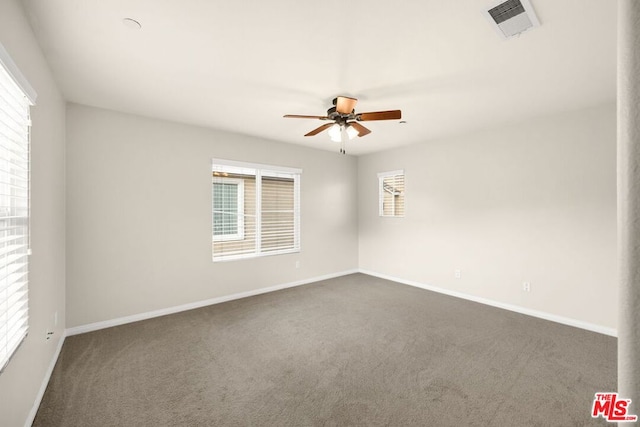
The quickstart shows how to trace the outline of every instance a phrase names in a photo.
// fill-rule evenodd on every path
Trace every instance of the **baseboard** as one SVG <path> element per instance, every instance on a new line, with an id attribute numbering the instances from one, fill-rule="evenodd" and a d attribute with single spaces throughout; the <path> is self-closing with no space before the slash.
<path id="1" fill-rule="evenodd" d="M 48 368 L 43 379 L 43 381 L 37 395 L 32 408 L 25 422 L 25 427 L 31 427 L 35 418 L 40 405 L 54 369 L 58 359 L 64 343 L 66 336 L 64 332 L 62 336 L 58 343 L 56 350 Z"/>
<path id="2" fill-rule="evenodd" d="M 273 286 L 234 294 L 185 304 L 152 311 L 94 323 L 73 327 L 66 330 L 66 336 L 70 336 L 94 331 L 111 327 L 185 311 L 248 297 L 303 285 L 330 279 L 354 273 L 358 273 L 358 269 L 354 269 L 345 271 L 319 276 Z"/>
<path id="3" fill-rule="evenodd" d="M 617 329 L 610 328 L 578 320 L 552 314 L 515 305 L 503 303 L 460 292 L 450 290 L 410 280 L 400 278 L 368 270 L 364 269 L 359 269 L 360 273 L 384 279 L 431 291 L 499 308 L 542 319 L 607 335 L 617 337 Z"/>
<path id="4" fill-rule="evenodd" d="M 356 273 L 360 273 L 431 291 L 523 314 L 562 324 L 616 337 L 618 333 L 615 329 L 573 319 L 523 307 L 499 302 L 410 280 L 400 278 L 364 269 L 354 269 L 341 272 L 319 276 L 264 288 L 205 300 L 119 318 L 66 329 L 58 343 L 56 350 L 48 368 L 31 410 L 25 423 L 25 427 L 30 427 L 34 420 L 61 351 L 66 337 L 83 333 L 171 314 L 257 295 L 317 282 Z"/>

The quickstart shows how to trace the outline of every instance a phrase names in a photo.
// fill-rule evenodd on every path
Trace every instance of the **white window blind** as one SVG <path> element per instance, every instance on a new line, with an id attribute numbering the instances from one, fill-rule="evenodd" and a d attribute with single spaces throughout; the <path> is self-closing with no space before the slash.
<path id="1" fill-rule="evenodd" d="M 212 167 L 213 243 L 212 247 L 213 261 L 219 261 L 268 255 L 295 252 L 300 251 L 300 182 L 301 170 L 292 168 L 244 163 L 226 160 L 214 159 Z M 228 187 L 222 188 L 223 183 Z"/>
<path id="2" fill-rule="evenodd" d="M 404 217 L 405 209 L 405 179 L 403 170 L 378 173 L 379 185 L 379 215 L 385 217 Z"/>
<path id="3" fill-rule="evenodd" d="M 29 161 L 30 101 L 27 94 L 35 101 L 35 94 L 32 89 L 25 91 L 21 81 L 25 81 L 0 45 L 0 371 L 4 368 L 28 332 L 28 268 L 29 246 Z"/>

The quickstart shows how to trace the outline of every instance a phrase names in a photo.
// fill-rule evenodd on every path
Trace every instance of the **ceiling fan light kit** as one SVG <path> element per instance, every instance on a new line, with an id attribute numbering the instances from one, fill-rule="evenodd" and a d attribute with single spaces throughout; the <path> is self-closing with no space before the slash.
<path id="1" fill-rule="evenodd" d="M 335 123 L 329 128 L 328 133 L 330 137 L 331 140 L 335 142 L 341 142 L 341 136 L 342 138 L 341 131 L 341 127 L 342 126 L 337 123 Z"/>
<path id="2" fill-rule="evenodd" d="M 346 130 L 345 130 L 350 140 L 356 138 L 354 137 L 359 136 L 359 132 L 354 127 L 349 124 L 346 125 Z"/>
<path id="3" fill-rule="evenodd" d="M 332 141 L 336 142 L 340 142 L 344 139 L 352 140 L 357 136 L 359 136 L 359 132 L 352 125 L 348 123 L 344 125 L 336 123 L 329 128 L 328 133 Z M 345 132 L 346 134 L 346 139 L 345 136 Z"/>
<path id="4" fill-rule="evenodd" d="M 284 115 L 283 118 L 301 118 L 308 119 L 329 120 L 333 122 L 324 124 L 304 135 L 305 137 L 316 135 L 321 132 L 328 129 L 328 133 L 332 141 L 341 143 L 340 153 L 346 154 L 344 145 L 346 141 L 355 138 L 356 136 L 361 137 L 371 133 L 369 129 L 358 122 L 363 121 L 392 120 L 401 120 L 401 110 L 392 110 L 375 112 L 355 113 L 356 98 L 342 96 L 338 96 L 333 101 L 334 106 L 329 108 L 326 116 L 300 115 Z"/>

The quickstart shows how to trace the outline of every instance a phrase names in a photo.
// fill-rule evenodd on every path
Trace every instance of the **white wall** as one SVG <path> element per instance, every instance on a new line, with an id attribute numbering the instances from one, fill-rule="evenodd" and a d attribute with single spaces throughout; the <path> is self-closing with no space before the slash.
<path id="1" fill-rule="evenodd" d="M 613 104 L 596 108 L 533 120 L 520 124 L 460 137 L 415 145 L 359 157 L 359 264 L 362 269 L 459 293 L 615 329 L 617 314 L 616 240 L 616 112 Z M 406 176 L 406 218 L 378 218 L 377 172 L 404 169 Z M 523 281 L 531 282 L 531 292 L 522 292 Z M 461 279 L 454 279 L 454 269 L 462 270 Z"/>
<path id="2" fill-rule="evenodd" d="M 75 327 L 324 275 L 357 269 L 357 160 L 349 156 L 218 131 L 145 118 L 69 103 L 67 114 L 67 326 Z M 211 262 L 211 161 L 213 157 L 257 163 L 302 168 L 301 189 L 302 228 L 301 233 L 302 253 L 216 263 Z M 300 261 L 300 269 L 295 268 L 296 261 Z"/>
<path id="3" fill-rule="evenodd" d="M 31 189 L 32 217 L 31 237 L 33 254 L 30 259 L 29 308 L 29 334 L 0 377 L 0 426 L 23 426 L 33 406 L 62 337 L 65 326 L 65 260 L 64 145 L 65 105 L 18 1 L 14 0 L 2 0 L 0 4 L 0 41 L 38 95 L 37 105 L 31 109 L 32 119 L 32 185 Z M 54 330 L 54 337 L 47 341 L 45 337 L 47 330 Z M 58 325 L 54 327 L 54 315 L 58 311 Z"/>
<path id="4" fill-rule="evenodd" d="M 617 317 L 615 177 L 615 105 L 609 105 L 456 138 L 426 143 L 356 158 L 223 132 L 149 119 L 71 104 L 66 108 L 67 162 L 65 181 L 65 105 L 17 0 L 0 1 L 0 40 L 38 94 L 38 105 L 32 109 L 32 249 L 30 281 L 30 334 L 0 377 L 0 426 L 21 426 L 28 418 L 66 326 L 72 327 L 359 268 L 613 328 Z M 210 157 L 216 157 L 302 168 L 302 253 L 212 264 L 210 248 Z M 402 219 L 377 217 L 377 172 L 405 168 L 407 183 L 407 216 Z M 520 283 L 530 280 L 533 291 L 524 294 Z M 453 270 L 462 269 L 462 279 L 453 279 Z M 54 337 L 47 342 L 43 335 L 53 328 Z M 52 325 L 57 311 L 59 323 Z"/>

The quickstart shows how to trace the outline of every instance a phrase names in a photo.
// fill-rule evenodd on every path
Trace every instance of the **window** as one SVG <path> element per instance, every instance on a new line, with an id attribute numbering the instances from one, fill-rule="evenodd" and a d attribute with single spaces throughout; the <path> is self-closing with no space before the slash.
<path id="1" fill-rule="evenodd" d="M 251 164 L 219 159 L 213 159 L 212 164 L 212 224 L 212 247 L 213 261 L 219 261 L 295 252 L 300 251 L 300 180 L 301 170 L 274 166 Z"/>
<path id="2" fill-rule="evenodd" d="M 405 187 L 404 170 L 397 171 L 378 173 L 379 185 L 379 215 L 385 217 L 404 217 L 405 205 Z"/>
<path id="3" fill-rule="evenodd" d="M 28 328 L 28 268 L 29 246 L 29 202 L 30 160 L 29 156 L 30 106 L 35 99 L 35 94 L 18 71 L 11 59 L 0 44 L 0 372 L 4 368 L 27 334 Z"/>
<path id="4" fill-rule="evenodd" d="M 244 179 L 239 179 L 216 176 L 214 171 L 213 182 L 213 241 L 244 240 Z"/>

